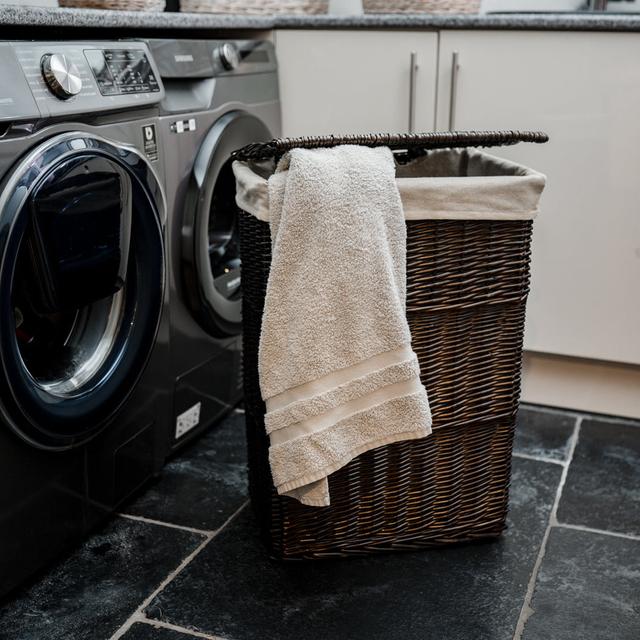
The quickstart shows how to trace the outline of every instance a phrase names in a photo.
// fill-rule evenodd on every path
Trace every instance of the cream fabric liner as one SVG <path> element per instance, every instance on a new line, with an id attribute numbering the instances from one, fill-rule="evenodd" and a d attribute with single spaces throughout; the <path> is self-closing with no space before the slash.
<path id="1" fill-rule="evenodd" d="M 465 150 L 436 150 L 405 165 L 398 165 L 396 169 L 396 179 L 406 220 L 429 219 L 453 219 L 521 220 L 532 219 L 537 215 L 539 202 L 546 180 L 544 175 L 526 167 L 473 149 Z M 264 165 L 254 168 L 246 163 L 237 161 L 232 164 L 237 183 L 236 202 L 240 208 L 264 221 L 269 221 L 268 170 Z"/>

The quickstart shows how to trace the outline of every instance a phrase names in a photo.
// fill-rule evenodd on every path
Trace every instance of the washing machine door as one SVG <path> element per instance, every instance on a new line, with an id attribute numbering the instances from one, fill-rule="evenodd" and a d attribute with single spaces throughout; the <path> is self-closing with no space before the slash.
<path id="1" fill-rule="evenodd" d="M 252 142 L 266 141 L 272 138 L 269 128 L 259 119 L 242 111 L 233 111 L 224 115 L 211 127 L 195 159 L 191 184 L 182 226 L 182 277 L 188 303 L 194 316 L 206 331 L 217 338 L 241 333 L 241 313 L 240 260 L 237 218 L 238 208 L 235 202 L 235 181 L 231 167 L 230 153 Z"/>
<path id="2" fill-rule="evenodd" d="M 110 422 L 136 385 L 154 345 L 163 305 L 165 262 L 163 237 L 164 195 L 151 165 L 134 149 L 85 133 L 65 133 L 47 140 L 19 161 L 3 182 L 0 200 L 0 406 L 4 421 L 23 437 L 37 447 L 59 449 L 82 444 Z"/>

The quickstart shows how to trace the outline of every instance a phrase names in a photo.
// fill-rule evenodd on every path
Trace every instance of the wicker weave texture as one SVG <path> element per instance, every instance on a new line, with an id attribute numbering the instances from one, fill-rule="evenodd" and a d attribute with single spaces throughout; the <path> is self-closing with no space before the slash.
<path id="1" fill-rule="evenodd" d="M 469 13 L 478 13 L 480 8 L 481 0 L 363 0 L 363 8 L 365 13 L 452 13 L 456 14 Z"/>
<path id="2" fill-rule="evenodd" d="M 59 7 L 101 9 L 127 11 L 139 11 L 160 12 L 164 11 L 166 4 L 165 0 L 58 0 Z"/>
<path id="3" fill-rule="evenodd" d="M 316 14 L 325 14 L 328 10 L 328 0 L 199 0 L 181 0 L 180 6 L 182 12 L 236 14 Z"/>
<path id="4" fill-rule="evenodd" d="M 407 315 L 412 334 L 412 344 L 420 362 L 422 380 L 428 390 L 434 421 L 431 437 L 384 446 L 360 456 L 330 477 L 331 507 L 306 507 L 292 499 L 279 497 L 273 487 L 268 462 L 268 442 L 264 426 L 264 405 L 260 395 L 257 361 L 260 328 L 270 260 L 270 234 L 268 225 L 241 211 L 240 220 L 242 255 L 245 393 L 251 498 L 264 538 L 274 556 L 282 558 L 318 558 L 399 549 L 414 549 L 499 536 L 505 526 L 513 435 L 520 388 L 520 373 L 525 307 L 529 284 L 530 221 L 411 221 L 407 223 Z"/>

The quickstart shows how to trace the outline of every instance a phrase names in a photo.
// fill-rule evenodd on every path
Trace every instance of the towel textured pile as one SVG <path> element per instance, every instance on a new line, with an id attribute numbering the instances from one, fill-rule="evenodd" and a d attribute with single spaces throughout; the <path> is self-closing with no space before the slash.
<path id="1" fill-rule="evenodd" d="M 426 391 L 420 381 L 418 361 L 410 346 L 411 338 L 405 315 L 406 277 L 406 230 L 392 153 L 386 148 L 344 146 L 325 149 L 295 149 L 283 157 L 268 183 L 269 207 L 272 243 L 272 262 L 268 282 L 259 351 L 260 388 L 267 407 L 265 421 L 270 440 L 270 466 L 278 493 L 291 496 L 308 505 L 323 506 L 330 504 L 327 476 L 367 450 L 398 441 L 425 437 L 431 432 L 431 418 Z"/>

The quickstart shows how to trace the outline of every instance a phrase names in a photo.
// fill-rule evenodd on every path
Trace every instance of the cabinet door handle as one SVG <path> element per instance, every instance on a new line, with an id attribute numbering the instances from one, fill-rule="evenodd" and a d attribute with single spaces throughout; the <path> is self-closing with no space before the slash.
<path id="1" fill-rule="evenodd" d="M 455 128 L 455 119 L 457 103 L 458 83 L 460 67 L 459 56 L 459 52 L 455 50 L 452 54 L 451 83 L 450 84 L 450 97 L 449 120 L 449 125 L 448 129 L 452 132 Z"/>
<path id="2" fill-rule="evenodd" d="M 408 128 L 409 133 L 415 132 L 416 95 L 417 73 L 418 67 L 417 60 L 418 56 L 416 51 L 412 51 L 410 55 L 410 72 L 409 95 L 409 105 Z"/>

